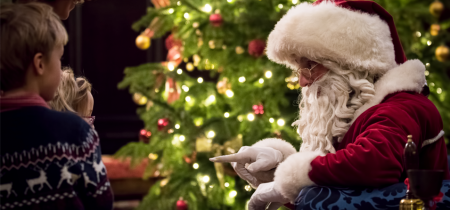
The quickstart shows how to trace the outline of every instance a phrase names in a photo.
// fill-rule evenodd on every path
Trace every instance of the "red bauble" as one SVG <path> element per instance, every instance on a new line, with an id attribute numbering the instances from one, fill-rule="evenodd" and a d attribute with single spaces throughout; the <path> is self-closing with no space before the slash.
<path id="1" fill-rule="evenodd" d="M 163 119 L 159 119 L 158 122 L 158 130 L 160 131 L 164 129 L 169 123 L 169 120 L 166 118 L 161 118 Z"/>
<path id="2" fill-rule="evenodd" d="M 215 27 L 219 27 L 223 24 L 223 20 L 221 15 L 219 14 L 211 14 L 209 18 L 211 24 Z"/>
<path id="3" fill-rule="evenodd" d="M 139 139 L 141 142 L 148 143 L 150 138 L 152 134 L 151 132 L 145 129 L 141 129 L 139 137 Z"/>
<path id="4" fill-rule="evenodd" d="M 263 105 L 253 105 L 253 107 L 252 107 L 254 111 L 255 114 L 260 114 L 260 115 L 264 114 L 264 109 Z"/>
<path id="5" fill-rule="evenodd" d="M 178 200 L 176 204 L 177 208 L 177 210 L 188 210 L 188 206 L 186 202 L 187 201 L 185 201 L 181 199 L 179 200 Z"/>
<path id="6" fill-rule="evenodd" d="M 261 57 L 259 56 L 263 55 L 265 47 L 266 47 L 266 42 L 263 40 L 259 39 L 255 39 L 250 42 L 248 48 L 248 53 L 253 56 L 256 57 Z"/>
<path id="7" fill-rule="evenodd" d="M 166 39 L 165 41 L 166 49 L 169 50 L 176 46 L 181 47 L 182 45 L 182 41 L 180 40 L 175 39 L 173 36 L 173 34 L 170 34 Z"/>

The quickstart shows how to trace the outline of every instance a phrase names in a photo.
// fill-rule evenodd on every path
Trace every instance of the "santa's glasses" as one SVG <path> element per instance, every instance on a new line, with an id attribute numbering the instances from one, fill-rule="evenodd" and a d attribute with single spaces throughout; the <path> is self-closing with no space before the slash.
<path id="1" fill-rule="evenodd" d="M 313 74 L 313 69 L 319 64 L 313 61 L 309 61 L 307 62 L 309 67 L 304 68 L 300 68 L 296 71 L 295 72 L 296 76 L 299 77 L 301 76 L 308 80 L 310 80 L 312 78 Z"/>

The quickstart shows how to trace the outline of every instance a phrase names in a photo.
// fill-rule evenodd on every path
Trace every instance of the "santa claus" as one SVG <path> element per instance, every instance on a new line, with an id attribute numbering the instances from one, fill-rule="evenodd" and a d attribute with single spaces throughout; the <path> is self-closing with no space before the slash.
<path id="1" fill-rule="evenodd" d="M 445 170 L 445 179 L 450 179 L 447 163 L 447 153 L 443 135 L 443 124 L 439 113 L 433 103 L 421 92 L 426 85 L 424 73 L 426 67 L 418 60 L 406 60 L 392 17 L 379 5 L 371 1 L 347 1 L 343 0 L 327 1 L 320 0 L 313 4 L 303 3 L 293 8 L 278 22 L 268 38 L 267 55 L 270 60 L 287 66 L 297 72 L 302 89 L 301 94 L 299 118 L 293 123 L 302 139 L 300 151 L 296 152 L 292 145 L 280 139 L 265 139 L 249 147 L 243 147 L 237 154 L 212 158 L 213 162 L 233 162 L 234 168 L 240 177 L 248 181 L 256 190 L 249 203 L 249 210 L 265 209 L 267 203 L 272 203 L 268 209 L 276 209 L 282 204 L 294 201 L 304 187 L 316 185 L 328 186 L 363 187 L 380 187 L 402 182 L 406 176 L 402 159 L 403 151 L 408 135 L 412 135 L 415 143 L 419 147 L 420 168 Z"/>

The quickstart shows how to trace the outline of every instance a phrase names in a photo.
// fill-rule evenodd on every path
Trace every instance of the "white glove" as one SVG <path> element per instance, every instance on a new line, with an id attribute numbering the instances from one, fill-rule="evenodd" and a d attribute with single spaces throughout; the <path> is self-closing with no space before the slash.
<path id="1" fill-rule="evenodd" d="M 215 162 L 232 162 L 232 165 L 237 174 L 243 179 L 250 183 L 254 188 L 258 187 L 261 183 L 269 181 L 267 180 L 261 180 L 257 179 L 256 174 L 260 174 L 259 177 L 265 176 L 258 172 L 265 172 L 275 168 L 282 162 L 284 158 L 282 153 L 279 151 L 270 147 L 251 147 L 245 146 L 240 149 L 238 153 L 234 154 L 210 158 L 210 161 Z"/>
<path id="2" fill-rule="evenodd" d="M 256 191 L 253 194 L 249 202 L 248 209 L 251 210 L 275 210 L 282 206 L 284 204 L 289 202 L 289 199 L 286 198 L 279 193 L 274 187 L 274 182 L 270 182 L 268 183 L 260 184 Z"/>

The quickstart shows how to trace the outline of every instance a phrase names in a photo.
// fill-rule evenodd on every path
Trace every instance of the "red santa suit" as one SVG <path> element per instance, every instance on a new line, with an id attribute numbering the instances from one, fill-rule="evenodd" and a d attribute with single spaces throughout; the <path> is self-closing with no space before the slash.
<path id="1" fill-rule="evenodd" d="M 439 113 L 434 105 L 425 96 L 420 93 L 426 82 L 424 74 L 425 66 L 418 60 L 407 61 L 403 51 L 391 16 L 381 6 L 369 1 L 351 1 L 337 0 L 333 4 L 319 1 L 314 5 L 303 3 L 290 10 L 276 25 L 268 40 L 267 53 L 269 59 L 294 69 L 299 68 L 293 57 L 306 57 L 313 60 L 328 58 L 351 69 L 363 69 L 382 76 L 374 84 L 375 96 L 356 111 L 351 126 L 343 138 L 334 144 L 335 153 L 324 153 L 320 151 L 303 151 L 292 154 L 292 145 L 280 139 L 267 139 L 257 143 L 253 146 L 266 146 L 274 148 L 282 152 L 286 159 L 275 170 L 274 188 L 292 202 L 304 187 L 315 185 L 338 186 L 379 187 L 391 185 L 402 181 L 405 176 L 403 161 L 403 151 L 409 134 L 413 136 L 413 140 L 419 149 L 420 169 L 434 169 L 445 170 L 445 179 L 450 179 L 447 163 L 447 153 L 443 135 L 443 124 Z"/>

